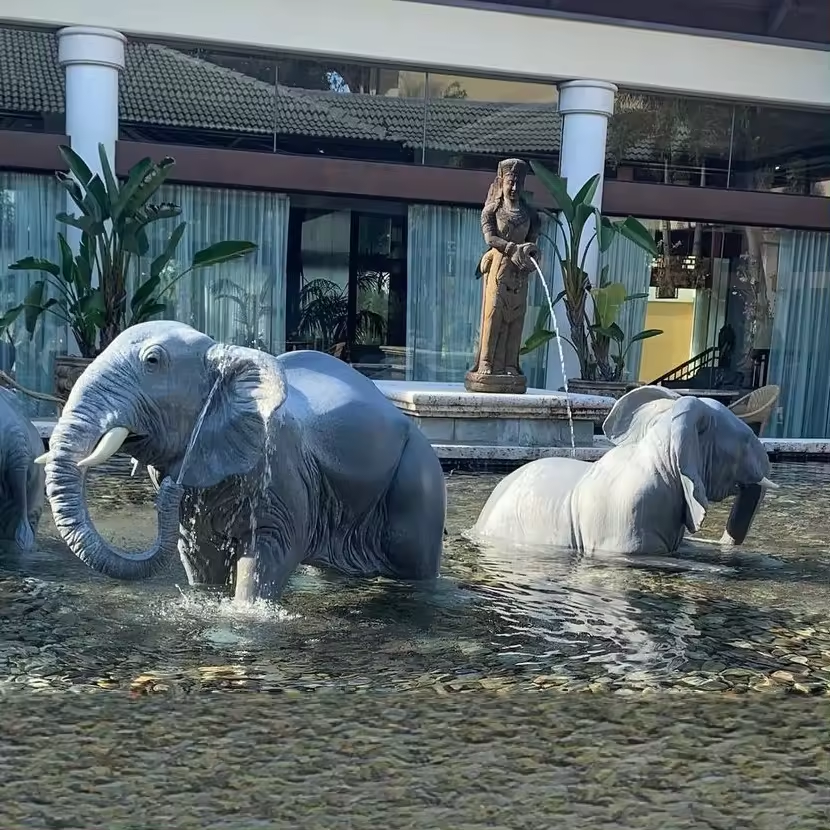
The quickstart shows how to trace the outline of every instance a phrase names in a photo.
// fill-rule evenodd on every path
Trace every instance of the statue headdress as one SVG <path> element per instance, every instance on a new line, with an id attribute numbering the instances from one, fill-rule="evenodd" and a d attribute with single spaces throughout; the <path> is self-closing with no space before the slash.
<path id="1" fill-rule="evenodd" d="M 504 176 L 510 174 L 514 175 L 517 179 L 518 188 L 520 192 L 524 190 L 525 180 L 530 166 L 524 160 L 516 158 L 508 158 L 499 162 L 496 176 L 490 186 L 485 203 L 488 204 L 500 200 L 501 196 L 501 182 Z"/>

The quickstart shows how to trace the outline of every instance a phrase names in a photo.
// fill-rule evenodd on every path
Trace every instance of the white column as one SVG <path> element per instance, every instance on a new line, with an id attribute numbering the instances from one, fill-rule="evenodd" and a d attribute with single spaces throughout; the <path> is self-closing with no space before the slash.
<path id="1" fill-rule="evenodd" d="M 602 199 L 608 120 L 613 113 L 616 86 L 609 82 L 594 80 L 572 80 L 559 84 L 559 111 L 563 119 L 560 152 L 560 175 L 567 180 L 567 191 L 572 197 L 593 175 L 600 174 L 600 181 L 592 203 L 600 208 Z M 564 385 L 558 347 L 555 341 L 550 342 L 548 352 L 546 388 L 557 389 Z M 588 250 L 585 267 L 592 284 L 596 284 L 599 262 L 599 248 L 595 241 Z M 570 379 L 579 379 L 579 364 L 573 348 L 563 343 L 566 375 Z M 569 327 L 564 306 L 561 302 L 556 308 L 556 321 L 563 335 L 569 337 Z M 593 234 L 595 224 L 591 219 L 582 234 L 583 249 Z M 554 297 L 563 288 L 561 272 L 556 268 L 553 293 Z"/>
<path id="2" fill-rule="evenodd" d="M 66 91 L 65 104 L 66 130 L 72 149 L 81 156 L 94 173 L 101 173 L 98 144 L 104 143 L 110 164 L 114 167 L 115 145 L 118 135 L 118 99 L 119 73 L 124 67 L 125 37 L 117 31 L 81 26 L 62 28 L 58 33 L 59 62 L 65 69 Z"/>

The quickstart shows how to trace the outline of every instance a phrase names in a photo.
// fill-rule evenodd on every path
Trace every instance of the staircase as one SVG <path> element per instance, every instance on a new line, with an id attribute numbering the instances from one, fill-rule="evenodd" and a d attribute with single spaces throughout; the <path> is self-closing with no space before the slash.
<path id="1" fill-rule="evenodd" d="M 720 349 L 715 346 L 705 350 L 652 381 L 650 385 L 663 385 L 667 383 L 676 383 L 690 380 L 703 369 L 717 369 Z"/>

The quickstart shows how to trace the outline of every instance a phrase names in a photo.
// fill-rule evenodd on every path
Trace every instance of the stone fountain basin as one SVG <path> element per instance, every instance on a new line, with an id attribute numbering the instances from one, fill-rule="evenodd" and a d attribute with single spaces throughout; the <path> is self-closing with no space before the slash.
<path id="1" fill-rule="evenodd" d="M 579 447 L 593 447 L 594 425 L 603 421 L 616 401 L 612 398 L 531 388 L 524 394 L 468 392 L 461 383 L 444 383 L 377 380 L 376 384 L 389 400 L 416 422 L 432 444 L 446 445 L 542 448 L 571 447 L 571 428 L 568 410 L 570 404 L 574 444 Z"/>

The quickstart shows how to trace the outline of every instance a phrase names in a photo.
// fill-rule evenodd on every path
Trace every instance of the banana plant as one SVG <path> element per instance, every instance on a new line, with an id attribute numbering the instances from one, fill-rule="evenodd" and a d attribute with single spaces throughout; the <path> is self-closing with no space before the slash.
<path id="1" fill-rule="evenodd" d="M 600 181 L 600 175 L 593 176 L 581 186 L 574 196 L 569 196 L 566 180 L 536 161 L 530 161 L 531 167 L 556 204 L 556 209 L 538 208 L 553 220 L 559 232 L 554 239 L 548 238 L 554 248 L 554 255 L 562 274 L 563 288 L 552 304 L 564 301 L 569 327 L 568 337 L 561 336 L 576 351 L 582 379 L 591 380 L 596 362 L 593 358 L 590 323 L 586 316 L 586 305 L 590 284 L 585 268 L 587 256 L 592 246 L 597 245 L 600 253 L 606 252 L 618 235 L 631 241 L 652 256 L 657 254 L 655 242 L 648 230 L 643 224 L 631 216 L 615 221 L 606 217 L 592 204 Z M 550 321 L 550 309 L 543 308 L 537 319 L 535 328 L 521 350 L 525 354 L 543 345 L 557 335 L 548 328 Z"/>
<path id="2" fill-rule="evenodd" d="M 150 254 L 149 229 L 154 223 L 179 217 L 183 210 L 170 202 L 152 202 L 176 164 L 169 156 L 156 163 L 148 157 L 137 162 L 128 172 L 123 183 L 116 179 L 102 143 L 98 148 L 102 174 L 94 174 L 83 159 L 65 144 L 58 148 L 70 173 L 58 172 L 56 176 L 77 208 L 77 213 L 58 212 L 56 222 L 82 232 L 76 253 L 63 232 L 58 232 L 59 263 L 30 255 L 8 266 L 11 271 L 38 271 L 44 276 L 33 283 L 21 303 L 7 310 L 0 320 L 0 336 L 22 315 L 31 340 L 42 315 L 49 312 L 69 325 L 82 356 L 94 357 L 128 326 L 157 317 L 167 309 L 164 298 L 182 278 L 191 272 L 247 256 L 258 248 L 253 242 L 236 240 L 219 242 L 195 253 L 188 267 L 176 273 L 171 265 L 188 223 L 182 221 L 171 231 L 145 271 L 142 264 Z"/>
<path id="3" fill-rule="evenodd" d="M 604 381 L 618 381 L 623 380 L 628 352 L 634 343 L 660 335 L 664 331 L 657 329 L 646 329 L 630 337 L 627 345 L 623 348 L 627 336 L 617 322 L 619 313 L 625 303 L 635 300 L 648 298 L 648 293 L 627 294 L 625 286 L 620 282 L 607 283 L 608 265 L 602 269 L 600 286 L 592 289 L 590 293 L 593 304 L 593 321 L 589 325 L 593 357 L 593 365 L 589 373 L 595 378 Z M 611 349 L 612 342 L 616 347 L 615 351 Z"/>

